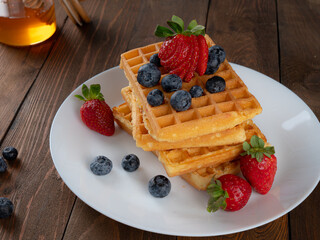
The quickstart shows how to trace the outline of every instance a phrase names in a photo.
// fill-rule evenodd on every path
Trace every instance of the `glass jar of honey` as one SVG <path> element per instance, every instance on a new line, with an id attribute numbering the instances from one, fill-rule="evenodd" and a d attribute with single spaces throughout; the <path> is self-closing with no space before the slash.
<path id="1" fill-rule="evenodd" d="M 0 0 L 0 42 L 13 46 L 24 46 L 33 45 L 44 41 L 54 34 L 56 30 L 56 22 L 54 4 L 53 0 Z"/>

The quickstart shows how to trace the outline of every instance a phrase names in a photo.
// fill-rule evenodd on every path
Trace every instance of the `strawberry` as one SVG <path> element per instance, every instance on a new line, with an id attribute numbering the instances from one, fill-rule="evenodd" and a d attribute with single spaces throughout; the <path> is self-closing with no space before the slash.
<path id="1" fill-rule="evenodd" d="M 237 211 L 243 208 L 247 203 L 251 195 L 252 191 L 251 187 L 247 181 L 238 176 L 231 174 L 227 174 L 220 177 L 216 180 L 212 179 L 212 180 L 207 189 L 207 191 L 210 196 L 208 203 L 208 207 L 207 208 L 208 212 L 214 212 L 221 208 L 226 211 Z"/>
<path id="2" fill-rule="evenodd" d="M 155 31 L 155 35 L 159 37 L 165 37 L 167 38 L 162 45 L 158 54 L 162 66 L 171 74 L 177 74 L 183 81 L 189 82 L 194 76 L 194 72 L 198 72 L 199 75 L 203 75 L 207 67 L 208 53 L 208 47 L 204 37 L 205 34 L 203 26 L 197 24 L 196 20 L 192 20 L 189 24 L 186 30 L 184 30 L 184 23 L 182 19 L 174 15 L 170 21 L 167 21 L 168 25 L 173 29 L 173 31 L 168 28 L 164 27 L 158 25 Z"/>
<path id="3" fill-rule="evenodd" d="M 240 168 L 243 175 L 246 179 L 251 185 L 255 191 L 261 194 L 265 194 L 269 192 L 273 184 L 275 175 L 277 170 L 277 159 L 274 154 L 274 147 L 272 146 L 265 147 L 265 144 L 263 140 L 255 135 L 251 137 L 250 144 L 244 141 L 243 146 L 244 151 L 241 155 L 243 156 L 240 159 Z"/>
<path id="4" fill-rule="evenodd" d="M 205 39 L 202 35 L 198 35 L 197 38 L 198 43 L 199 47 L 199 59 L 198 64 L 196 70 L 197 74 L 198 73 L 200 77 L 201 76 L 206 72 L 208 59 L 208 47 Z"/>
<path id="5" fill-rule="evenodd" d="M 74 95 L 79 99 L 86 102 L 80 107 L 80 114 L 82 121 L 86 124 L 88 128 L 106 136 L 110 136 L 114 134 L 115 128 L 114 123 L 114 119 L 112 111 L 105 101 L 101 92 L 100 91 L 101 88 L 99 84 L 94 84 L 90 86 L 90 90 L 84 83 L 82 87 L 82 92 L 83 96 L 79 95 Z"/>

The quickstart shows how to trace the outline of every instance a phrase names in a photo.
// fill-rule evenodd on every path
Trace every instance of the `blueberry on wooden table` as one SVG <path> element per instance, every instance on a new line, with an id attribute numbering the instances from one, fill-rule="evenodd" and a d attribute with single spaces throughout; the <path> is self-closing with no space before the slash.
<path id="1" fill-rule="evenodd" d="M 2 153 L 3 156 L 6 160 L 11 161 L 15 160 L 17 158 L 18 154 L 18 152 L 16 148 L 12 147 L 5 147 Z"/>
<path id="2" fill-rule="evenodd" d="M 7 165 L 5 161 L 1 156 L 0 159 L 0 173 L 4 173 L 7 169 Z"/>
<path id="3" fill-rule="evenodd" d="M 4 197 L 0 197 L 0 218 L 7 218 L 11 216 L 13 212 L 13 204 L 9 199 Z"/>
<path id="4" fill-rule="evenodd" d="M 91 171 L 96 175 L 101 176 L 101 175 L 105 175 L 111 172 L 113 165 L 112 161 L 106 157 L 104 156 L 98 156 L 93 160 L 95 161 L 91 163 L 90 166 Z"/>
<path id="5" fill-rule="evenodd" d="M 134 154 L 129 154 L 125 156 L 124 156 L 122 160 L 121 164 L 124 170 L 130 172 L 136 171 L 139 167 L 140 165 L 140 161 L 138 157 Z"/>
<path id="6" fill-rule="evenodd" d="M 149 191 L 151 195 L 157 198 L 162 198 L 167 196 L 170 192 L 171 188 L 171 184 L 170 180 L 166 177 L 162 175 L 158 175 L 150 179 L 148 186 Z"/>

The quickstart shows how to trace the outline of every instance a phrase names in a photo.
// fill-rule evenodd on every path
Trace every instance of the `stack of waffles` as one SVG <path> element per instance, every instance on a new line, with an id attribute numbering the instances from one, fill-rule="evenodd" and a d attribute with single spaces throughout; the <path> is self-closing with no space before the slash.
<path id="1" fill-rule="evenodd" d="M 121 56 L 120 68 L 124 70 L 125 75 L 130 85 L 121 90 L 125 103 L 113 108 L 114 117 L 119 126 L 133 136 L 137 146 L 147 151 L 152 151 L 162 163 L 169 177 L 180 176 L 197 189 L 204 191 L 212 179 L 228 173 L 237 174 L 239 170 L 239 156 L 242 151 L 242 142 L 250 140 L 251 136 L 256 135 L 265 141 L 266 139 L 257 126 L 253 123 L 252 118 L 261 112 L 262 108 L 256 98 L 250 93 L 245 85 L 226 60 L 221 64 L 217 72 L 211 75 L 196 76 L 189 82 L 183 82 L 182 90 L 189 91 L 192 86 L 197 85 L 201 86 L 204 91 L 204 96 L 192 99 L 191 107 L 185 111 L 177 112 L 170 106 L 170 98 L 173 93 L 165 93 L 159 83 L 156 87 L 146 88 L 139 84 L 137 80 L 137 74 L 140 67 L 149 62 L 150 57 L 159 51 L 162 42 L 125 52 Z M 224 92 L 212 93 L 206 91 L 205 84 L 207 80 L 215 75 L 225 78 L 226 86 Z M 162 105 L 155 107 L 150 106 L 147 101 L 147 94 L 154 89 L 159 89 L 164 93 L 165 99 Z M 206 40 L 209 48 L 214 45 L 213 41 L 206 35 Z M 161 79 L 168 74 L 165 70 L 160 68 L 162 74 Z"/>

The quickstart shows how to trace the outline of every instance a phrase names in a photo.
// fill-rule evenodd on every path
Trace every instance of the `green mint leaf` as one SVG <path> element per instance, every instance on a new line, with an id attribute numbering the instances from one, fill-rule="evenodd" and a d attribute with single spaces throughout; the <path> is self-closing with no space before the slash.
<path id="1" fill-rule="evenodd" d="M 167 37 L 176 35 L 173 33 L 175 32 L 173 32 L 168 28 L 158 25 L 157 25 L 156 29 L 154 33 L 157 37 Z"/>
<path id="2" fill-rule="evenodd" d="M 245 151 L 249 151 L 251 148 L 250 144 L 246 141 L 243 143 L 243 150 Z"/>
<path id="3" fill-rule="evenodd" d="M 259 138 L 255 135 L 253 135 L 250 140 L 250 143 L 253 148 L 258 148 L 259 146 Z"/>
<path id="4" fill-rule="evenodd" d="M 197 26 L 198 25 L 196 20 L 192 20 L 189 24 L 187 28 L 189 30 L 190 30 Z"/>
<path id="5" fill-rule="evenodd" d="M 184 22 L 180 17 L 173 15 L 171 20 L 173 21 L 171 22 L 174 22 L 181 26 L 181 29 L 184 30 Z"/>
<path id="6" fill-rule="evenodd" d="M 82 93 L 85 99 L 89 99 L 89 89 L 84 83 L 82 86 Z"/>
<path id="7" fill-rule="evenodd" d="M 80 95 L 75 95 L 75 97 L 76 97 L 80 100 L 85 101 L 84 97 Z"/>
<path id="8" fill-rule="evenodd" d="M 179 24 L 175 22 L 171 21 L 167 21 L 167 24 L 177 33 L 182 33 L 183 30 Z"/>

